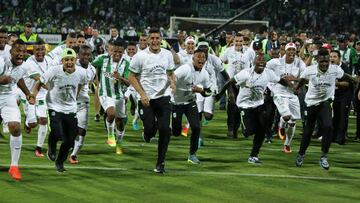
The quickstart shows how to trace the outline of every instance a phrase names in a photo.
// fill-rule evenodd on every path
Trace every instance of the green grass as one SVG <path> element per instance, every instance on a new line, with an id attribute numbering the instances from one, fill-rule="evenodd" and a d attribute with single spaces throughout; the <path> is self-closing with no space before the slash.
<path id="1" fill-rule="evenodd" d="M 179 137 L 172 137 L 170 143 L 166 160 L 167 174 L 159 175 L 152 172 L 156 159 L 157 143 L 143 143 L 140 131 L 134 132 L 128 122 L 124 144 L 125 154 L 116 156 L 114 149 L 109 147 L 105 144 L 106 138 L 102 122 L 98 123 L 93 121 L 93 111 L 90 118 L 90 126 L 84 147 L 79 156 L 79 164 L 75 166 L 66 163 L 67 172 L 63 174 L 57 173 L 54 168 L 54 164 L 45 158 L 36 158 L 33 153 L 36 140 L 36 130 L 23 136 L 23 144 L 20 166 L 24 180 L 17 182 L 13 181 L 7 173 L 10 157 L 8 139 L 0 141 L 0 202 L 142 202 L 343 202 L 359 202 L 360 172 L 359 143 L 351 142 L 343 146 L 333 144 L 330 151 L 329 160 L 331 167 L 329 171 L 322 170 L 318 164 L 320 153 L 320 144 L 319 140 L 313 140 L 308 151 L 303 167 L 297 168 L 294 163 L 296 152 L 299 148 L 299 129 L 293 144 L 293 153 L 288 155 L 281 152 L 282 142 L 276 138 L 272 144 L 264 144 L 259 155 L 263 163 L 259 166 L 249 165 L 247 161 L 253 138 L 246 139 L 241 136 L 238 140 L 226 139 L 226 115 L 224 111 L 217 111 L 214 120 L 204 127 L 203 132 L 205 136 L 205 146 L 199 149 L 198 157 L 202 161 L 201 165 L 190 165 L 186 162 L 189 146 L 189 138 Z M 350 136 L 354 135 L 355 128 L 353 119 L 351 119 L 350 128 Z"/>

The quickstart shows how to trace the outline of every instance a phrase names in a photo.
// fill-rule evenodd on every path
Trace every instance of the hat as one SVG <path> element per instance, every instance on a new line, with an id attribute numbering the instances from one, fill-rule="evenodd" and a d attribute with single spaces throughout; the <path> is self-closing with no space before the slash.
<path id="1" fill-rule="evenodd" d="M 104 43 L 102 39 L 103 38 L 97 37 L 94 42 L 95 47 L 96 46 L 99 46 L 104 45 L 102 44 Z"/>
<path id="2" fill-rule="evenodd" d="M 290 42 L 286 44 L 285 49 L 286 50 L 290 48 L 294 48 L 296 51 L 296 47 L 295 43 L 291 42 Z"/>
<path id="3" fill-rule="evenodd" d="M 198 49 L 199 47 L 203 47 L 206 48 L 204 47 L 208 48 L 209 47 L 209 43 L 205 41 L 200 41 L 202 42 L 198 42 L 196 49 Z"/>
<path id="4" fill-rule="evenodd" d="M 327 49 L 332 50 L 332 45 L 328 43 L 326 43 L 322 45 L 322 47 Z"/>
<path id="5" fill-rule="evenodd" d="M 192 42 L 195 43 L 195 39 L 191 36 L 190 36 L 186 38 L 185 41 L 185 45 L 189 44 L 188 43 L 188 42 Z"/>
<path id="6" fill-rule="evenodd" d="M 61 59 L 68 57 L 76 58 L 76 54 L 74 50 L 70 48 L 66 48 L 62 51 L 61 55 Z"/>
<path id="7" fill-rule="evenodd" d="M 262 49 L 262 43 L 259 41 L 254 41 L 253 44 L 253 49 L 255 50 Z"/>
<path id="8" fill-rule="evenodd" d="M 27 27 L 32 27 L 32 23 L 28 22 L 27 21 L 24 25 Z"/>

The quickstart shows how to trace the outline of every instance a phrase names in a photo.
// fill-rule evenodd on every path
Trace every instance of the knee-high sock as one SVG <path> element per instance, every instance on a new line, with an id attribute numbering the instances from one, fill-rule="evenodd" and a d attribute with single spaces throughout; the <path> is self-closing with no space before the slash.
<path id="1" fill-rule="evenodd" d="M 20 156 L 22 144 L 22 135 L 20 134 L 21 135 L 17 137 L 10 135 L 10 140 L 11 158 L 11 166 L 18 166 L 18 163 Z"/>
<path id="2" fill-rule="evenodd" d="M 106 124 L 108 135 L 114 135 L 114 132 L 115 120 L 111 123 L 106 120 Z"/>
<path id="3" fill-rule="evenodd" d="M 48 129 L 47 125 L 39 125 L 38 130 L 37 146 L 40 147 L 42 147 L 44 143 L 48 130 Z"/>
<path id="4" fill-rule="evenodd" d="M 82 136 L 78 135 L 75 140 L 73 152 L 72 152 L 71 156 L 76 156 L 82 147 L 84 143 L 85 137 L 86 136 Z"/>
<path id="5" fill-rule="evenodd" d="M 296 126 L 295 122 L 294 125 L 293 125 L 289 123 L 286 135 L 286 139 L 284 143 L 284 145 L 290 145 L 295 133 Z"/>
<path id="6" fill-rule="evenodd" d="M 117 141 L 117 143 L 121 143 L 123 139 L 125 131 L 125 129 L 122 131 L 118 131 L 120 130 L 116 129 Z"/>
<path id="7" fill-rule="evenodd" d="M 285 128 L 287 123 L 281 116 L 280 119 L 278 127 L 281 128 Z"/>

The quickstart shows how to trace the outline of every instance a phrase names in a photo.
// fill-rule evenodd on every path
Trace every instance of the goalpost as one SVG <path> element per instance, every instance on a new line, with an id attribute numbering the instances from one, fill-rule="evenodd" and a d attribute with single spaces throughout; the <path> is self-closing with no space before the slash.
<path id="1" fill-rule="evenodd" d="M 203 33 L 205 33 L 215 28 L 220 25 L 225 24 L 228 20 L 229 19 L 224 19 L 202 18 L 182 17 L 178 17 L 174 16 L 170 18 L 170 38 L 171 38 L 176 34 L 177 30 L 185 30 L 189 32 L 192 32 L 198 29 Z M 230 31 L 239 31 L 243 29 L 248 29 L 252 31 L 258 30 L 257 29 L 257 28 L 263 25 L 269 26 L 269 22 L 267 21 L 245 20 L 236 20 L 225 26 L 223 30 Z"/>

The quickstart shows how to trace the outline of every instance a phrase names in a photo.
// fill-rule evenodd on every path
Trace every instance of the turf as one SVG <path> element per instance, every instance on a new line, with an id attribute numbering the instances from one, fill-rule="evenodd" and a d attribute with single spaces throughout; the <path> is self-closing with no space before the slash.
<path id="1" fill-rule="evenodd" d="M 105 144 L 106 139 L 103 122 L 97 123 L 93 121 L 93 109 L 91 109 L 89 129 L 85 145 L 79 156 L 79 165 L 73 165 L 66 163 L 67 172 L 63 174 L 57 173 L 54 168 L 54 164 L 45 158 L 36 158 L 33 152 L 36 141 L 36 129 L 30 134 L 24 134 L 22 153 L 20 163 L 23 180 L 18 182 L 13 181 L 7 173 L 10 157 L 7 134 L 0 142 L 0 202 L 142 202 L 355 202 L 359 201 L 360 173 L 359 143 L 351 141 L 342 146 L 333 143 L 330 151 L 329 160 L 331 167 L 329 171 L 321 169 L 318 162 L 320 155 L 320 142 L 314 138 L 307 153 L 303 167 L 297 168 L 294 163 L 299 144 L 300 133 L 298 129 L 293 145 L 294 152 L 288 155 L 281 152 L 282 142 L 276 138 L 272 144 L 264 144 L 259 154 L 263 165 L 257 166 L 246 163 L 251 148 L 252 138 L 247 139 L 241 136 L 235 140 L 226 138 L 226 111 L 217 111 L 215 119 L 202 129 L 205 137 L 205 146 L 199 149 L 198 156 L 201 161 L 201 165 L 190 165 L 186 162 L 189 146 L 189 137 L 172 137 L 170 143 L 166 160 L 167 173 L 162 175 L 152 173 L 155 164 L 157 147 L 156 140 L 149 143 L 143 143 L 141 136 L 141 131 L 132 131 L 130 121 L 127 126 L 126 136 L 123 145 L 126 154 L 116 155 L 114 149 Z M 349 135 L 354 136 L 355 128 L 353 119 L 350 120 Z"/>

